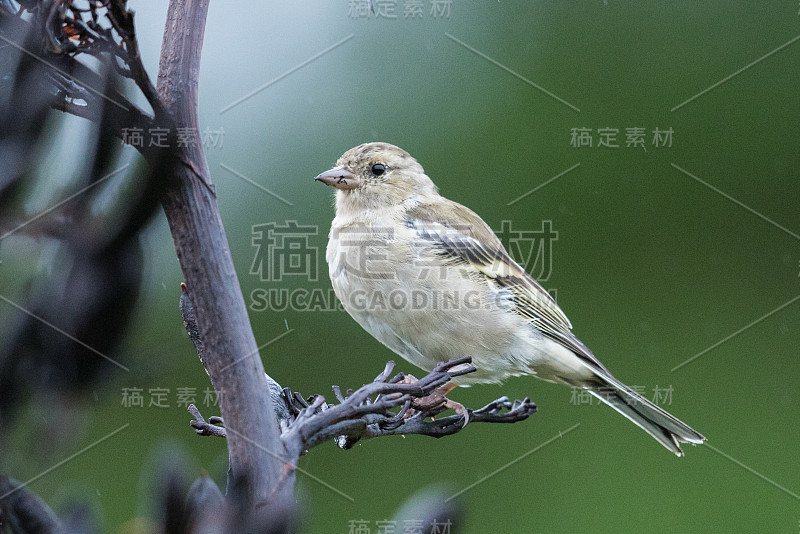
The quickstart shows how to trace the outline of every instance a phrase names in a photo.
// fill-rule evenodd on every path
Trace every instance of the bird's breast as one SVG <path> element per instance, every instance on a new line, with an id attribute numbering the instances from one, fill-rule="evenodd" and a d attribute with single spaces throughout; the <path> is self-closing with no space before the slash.
<path id="1" fill-rule="evenodd" d="M 537 336 L 519 315 L 510 311 L 512 296 L 510 291 L 495 285 L 464 266 L 447 261 L 421 244 L 412 229 L 400 225 L 389 227 L 333 227 L 326 254 L 332 286 L 346 311 L 369 333 L 397 353 L 418 366 L 429 370 L 439 361 L 470 355 L 483 371 L 486 381 L 493 381 L 515 373 L 522 365 L 510 350 L 521 343 L 520 337 Z"/>

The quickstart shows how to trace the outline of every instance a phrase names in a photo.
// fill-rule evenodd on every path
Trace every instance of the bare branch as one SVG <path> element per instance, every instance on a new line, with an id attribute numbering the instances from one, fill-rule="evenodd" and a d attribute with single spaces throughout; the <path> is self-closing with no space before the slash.
<path id="1" fill-rule="evenodd" d="M 216 425 L 206 421 L 193 403 L 188 406 L 188 411 L 192 414 L 193 418 L 191 422 L 191 426 L 196 429 L 197 434 L 203 436 L 209 436 L 228 437 L 224 427 Z"/>
<path id="2" fill-rule="evenodd" d="M 246 306 L 230 254 L 227 240 L 211 185 L 207 163 L 201 147 L 196 143 L 178 148 L 178 162 L 173 166 L 163 204 L 187 286 L 187 293 L 197 314 L 197 325 L 204 344 L 204 362 L 214 389 L 223 394 L 219 405 L 230 434 L 227 441 L 232 476 L 248 483 L 245 493 L 254 505 L 283 508 L 293 503 L 293 470 L 289 482 L 281 478 L 285 467 L 280 458 L 286 456 L 271 398 L 264 384 L 264 368 L 258 356 L 258 349 L 249 322 Z M 170 0 L 160 61 L 157 89 L 160 100 L 176 127 L 198 131 L 197 105 L 200 59 L 209 0 Z"/>
<path id="3" fill-rule="evenodd" d="M 409 382 L 404 381 L 404 374 L 388 378 L 395 364 L 392 360 L 374 382 L 365 385 L 345 397 L 338 386 L 332 387 L 339 404 L 327 404 L 323 396 L 315 395 L 306 400 L 286 387 L 280 400 L 285 406 L 278 413 L 283 431 L 281 437 L 287 450 L 298 456 L 323 442 L 334 440 L 340 448 L 348 449 L 361 440 L 385 436 L 418 434 L 438 438 L 454 434 L 465 428 L 463 414 L 434 418 L 447 408 L 439 404 L 416 410 L 414 401 L 424 399 L 453 378 L 477 370 L 471 365 L 465 369 L 452 370 L 471 362 L 471 358 L 467 357 L 438 364 L 436 368 L 423 378 Z M 477 410 L 467 410 L 469 423 L 515 423 L 526 419 L 536 412 L 536 405 L 529 399 L 511 401 L 504 396 Z M 193 417 L 191 425 L 199 435 L 227 437 L 221 419 L 206 421 L 195 406 L 191 404 L 189 411 Z"/>
<path id="4" fill-rule="evenodd" d="M 470 363 L 472 358 L 466 357 L 438 364 L 434 370 L 421 379 L 405 383 L 401 374 L 389 379 L 386 370 L 373 382 L 361 387 L 338 404 L 326 404 L 322 396 L 315 396 L 312 404 L 303 410 L 288 426 L 282 437 L 288 450 L 306 451 L 328 440 L 334 440 L 340 448 L 349 449 L 359 440 L 399 434 L 419 434 L 438 438 L 454 434 L 465 428 L 464 415 L 454 415 L 433 419 L 446 408 L 442 405 L 415 410 L 415 400 L 424 399 L 455 377 L 476 371 L 471 365 L 465 369 L 454 370 Z M 525 420 L 536 411 L 536 406 L 528 398 L 511 402 L 505 396 L 477 410 L 467 410 L 469 423 L 511 423 Z M 389 361 L 387 372 L 395 364 Z"/>

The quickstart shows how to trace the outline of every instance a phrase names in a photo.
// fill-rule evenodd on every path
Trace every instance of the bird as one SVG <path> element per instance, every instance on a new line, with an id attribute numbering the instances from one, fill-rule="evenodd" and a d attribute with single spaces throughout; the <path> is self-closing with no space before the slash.
<path id="1" fill-rule="evenodd" d="M 469 355 L 477 371 L 455 378 L 444 393 L 455 387 L 501 382 L 509 377 L 531 375 L 539 379 L 585 390 L 630 420 L 675 454 L 682 457 L 681 443 L 702 444 L 707 438 L 618 380 L 572 332 L 572 324 L 550 294 L 511 257 L 490 227 L 474 211 L 442 196 L 421 165 L 406 151 L 386 142 L 367 142 L 345 152 L 332 168 L 315 176 L 315 180 L 335 189 L 335 214 L 331 226 L 326 253 L 330 279 L 336 295 L 349 315 L 367 332 L 405 360 L 428 372 L 438 363 Z"/>

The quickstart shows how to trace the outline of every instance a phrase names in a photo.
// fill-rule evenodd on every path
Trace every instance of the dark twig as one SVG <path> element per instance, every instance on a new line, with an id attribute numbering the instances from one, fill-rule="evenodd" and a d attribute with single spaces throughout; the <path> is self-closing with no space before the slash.
<path id="1" fill-rule="evenodd" d="M 297 393 L 285 387 L 281 396 L 282 440 L 287 450 L 299 455 L 324 442 L 334 440 L 340 448 L 348 449 L 360 440 L 399 434 L 418 434 L 439 438 L 457 433 L 464 428 L 464 415 L 455 415 L 433 418 L 446 408 L 438 407 L 421 410 L 409 410 L 414 399 L 423 399 L 454 378 L 476 370 L 468 356 L 441 363 L 425 377 L 408 383 L 399 381 L 402 374 L 388 379 L 396 363 L 390 361 L 374 381 L 345 396 L 339 386 L 331 386 L 339 404 L 328 404 L 321 395 L 312 396 L 306 401 Z M 536 405 L 527 398 L 513 401 L 504 396 L 477 410 L 468 410 L 468 423 L 513 423 L 527 419 L 536 411 Z M 199 435 L 225 436 L 225 429 L 205 421 L 197 408 L 192 405 L 189 410 L 193 417 L 191 425 Z"/>
<path id="2" fill-rule="evenodd" d="M 341 448 L 349 448 L 359 440 L 398 434 L 417 434 L 435 437 L 441 437 L 457 433 L 464 428 L 464 415 L 454 415 L 433 419 L 445 409 L 440 406 L 421 411 L 408 409 L 414 400 L 426 397 L 454 378 L 476 370 L 469 357 L 439 363 L 428 375 L 410 383 L 399 382 L 398 377 L 387 379 L 395 363 L 390 362 L 374 382 L 363 386 L 334 405 L 326 405 L 326 409 L 317 411 L 311 416 L 307 416 L 301 421 L 295 420 L 282 436 L 288 450 L 299 449 L 304 451 L 333 438 Z M 510 402 L 505 396 L 478 410 L 468 410 L 468 422 L 509 423 L 526 419 L 536 411 L 536 406 L 528 399 Z"/>
<path id="3" fill-rule="evenodd" d="M 194 419 L 191 422 L 191 426 L 195 429 L 197 434 L 203 436 L 209 436 L 228 437 L 225 428 L 205 421 L 205 420 L 194 404 L 190 404 L 188 410 L 192 415 Z"/>

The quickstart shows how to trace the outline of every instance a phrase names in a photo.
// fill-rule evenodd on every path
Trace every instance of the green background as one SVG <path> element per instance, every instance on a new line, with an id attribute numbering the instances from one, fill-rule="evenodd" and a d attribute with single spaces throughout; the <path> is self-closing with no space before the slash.
<path id="1" fill-rule="evenodd" d="M 347 2 L 211 2 L 200 81 L 201 129 L 224 130 L 223 146 L 206 150 L 232 252 L 245 296 L 260 287 L 329 288 L 323 250 L 333 210 L 330 190 L 311 180 L 353 145 L 378 140 L 398 144 L 416 157 L 446 196 L 475 209 L 495 230 L 507 219 L 515 229 L 534 230 L 550 219 L 559 238 L 553 245 L 552 274 L 543 286 L 554 289 L 577 334 L 620 379 L 652 396 L 654 386 L 673 388 L 669 410 L 707 436 L 710 447 L 689 447 L 679 460 L 609 408 L 572 403 L 569 389 L 526 378 L 456 391 L 450 396 L 473 408 L 503 395 L 533 398 L 540 412 L 516 425 L 475 425 L 442 441 L 417 436 L 371 440 L 345 452 L 328 443 L 301 459 L 300 467 L 352 497 L 352 502 L 300 473 L 297 488 L 307 532 L 348 532 L 350 519 L 367 519 L 373 532 L 415 491 L 442 481 L 457 492 L 574 426 L 580 425 L 463 494 L 470 532 L 750 531 L 797 532 L 800 528 L 800 388 L 800 302 L 795 301 L 672 373 L 671 369 L 800 295 L 799 124 L 800 42 L 794 42 L 674 111 L 670 110 L 800 35 L 798 2 L 660 2 L 452 1 L 448 17 L 433 17 L 425 0 L 422 19 L 404 19 L 404 0 L 395 3 L 397 19 L 350 16 Z M 118 356 L 131 372 L 112 371 L 106 388 L 75 402 L 87 407 L 81 420 L 59 443 L 42 442 L 36 431 L 40 418 L 54 416 L 38 404 L 31 406 L 4 456 L 4 470 L 24 481 L 125 424 L 130 426 L 30 485 L 57 509 L 76 495 L 95 503 L 108 531 L 129 531 L 155 514 L 153 489 L 165 451 L 183 456 L 192 478 L 205 468 L 223 485 L 227 458 L 222 440 L 196 437 L 188 426 L 189 414 L 175 403 L 177 387 L 197 387 L 199 402 L 209 382 L 184 331 L 177 308 L 181 275 L 166 222 L 160 216 L 143 238 L 148 260 L 135 324 Z M 251 311 L 251 321 L 260 345 L 289 329 L 293 331 L 261 352 L 266 370 L 280 382 L 304 393 L 329 393 L 331 383 L 352 388 L 372 379 L 394 355 L 363 331 L 345 312 Z M 270 284 L 249 273 L 256 250 L 252 245 L 252 225 L 291 220 L 320 228 L 308 242 L 318 249 L 320 280 L 288 279 Z M 155 77 L 167 2 L 135 1 L 140 43 L 151 76 Z M 169 388 L 168 409 L 122 407 L 122 388 L 153 388 Z M 571 147 L 571 128 L 619 128 L 618 147 Z M 20 256 L 5 258 L 0 287 L 11 292 L 18 269 L 49 269 L 46 258 Z M 352 38 L 222 114 L 219 110 L 352 34 Z M 578 112 L 456 42 L 449 34 L 576 107 Z M 646 150 L 625 147 L 625 128 L 646 128 Z M 653 128 L 674 129 L 672 147 L 652 146 Z M 287 205 L 222 168 L 223 163 L 294 204 Z M 509 207 L 511 201 L 578 163 L 578 167 Z M 16 236 L 5 252 L 32 248 L 32 243 Z M 49 204 L 32 200 L 31 214 Z"/>

